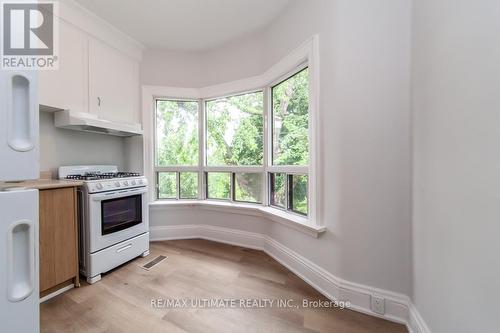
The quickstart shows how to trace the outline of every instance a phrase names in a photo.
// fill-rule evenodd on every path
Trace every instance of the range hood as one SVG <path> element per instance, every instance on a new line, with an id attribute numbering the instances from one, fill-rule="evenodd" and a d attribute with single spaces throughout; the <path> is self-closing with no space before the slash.
<path id="1" fill-rule="evenodd" d="M 140 124 L 130 124 L 111 121 L 102 119 L 95 115 L 87 113 L 77 112 L 69 110 L 62 110 L 54 113 L 55 126 L 60 128 L 103 134 L 113 135 L 115 136 L 126 137 L 138 135 L 142 135 L 143 131 Z"/>

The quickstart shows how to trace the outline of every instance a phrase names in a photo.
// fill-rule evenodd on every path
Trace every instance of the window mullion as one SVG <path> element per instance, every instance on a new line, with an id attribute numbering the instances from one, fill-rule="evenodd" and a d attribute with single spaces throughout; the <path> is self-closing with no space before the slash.
<path id="1" fill-rule="evenodd" d="M 283 166 L 279 165 L 281 166 L 269 166 L 268 169 L 269 172 L 278 173 L 303 174 L 308 174 L 310 169 L 306 166 Z"/>
<path id="2" fill-rule="evenodd" d="M 176 198 L 178 201 L 180 198 L 180 185 L 181 187 L 180 180 L 180 172 L 176 172 L 176 181 L 177 185 Z"/>
<path id="3" fill-rule="evenodd" d="M 204 199 L 208 199 L 209 198 L 208 193 L 208 172 L 203 172 L 203 179 L 204 183 L 203 186 Z"/>
<path id="4" fill-rule="evenodd" d="M 262 166 L 208 166 L 203 169 L 208 172 L 228 172 L 247 173 L 260 173 L 265 171 L 264 167 Z"/>
<path id="5" fill-rule="evenodd" d="M 287 211 L 292 211 L 293 203 L 293 182 L 292 175 L 288 174 L 286 175 L 287 183 Z"/>
<path id="6" fill-rule="evenodd" d="M 230 174 L 230 199 L 229 197 L 230 202 L 234 202 L 235 200 L 235 183 L 234 185 L 235 179 L 235 174 L 236 173 L 232 172 Z"/>
<path id="7" fill-rule="evenodd" d="M 155 170 L 155 177 L 156 181 L 155 182 L 155 186 L 156 198 L 158 199 L 160 198 L 160 194 L 159 177 L 159 172 L 156 172 Z"/>
<path id="8" fill-rule="evenodd" d="M 268 168 L 271 162 L 270 157 L 270 136 L 271 132 L 270 121 L 271 107 L 270 92 L 270 88 L 266 87 L 263 91 L 264 105 L 263 115 L 264 119 L 263 124 L 264 145 L 263 160 L 264 169 L 262 177 L 263 184 L 262 193 L 262 206 L 270 206 L 270 186 L 268 176 Z"/>
<path id="9" fill-rule="evenodd" d="M 206 181 L 205 177 L 206 177 L 204 168 L 206 163 L 206 125 L 205 104 L 203 98 L 198 101 L 199 105 L 199 113 L 198 117 L 199 125 L 198 123 L 199 133 L 199 150 L 198 173 L 198 198 L 202 200 L 207 198 L 206 187 Z"/>
<path id="10" fill-rule="evenodd" d="M 198 171 L 198 167 L 196 166 L 169 166 L 165 167 L 156 167 L 154 168 L 155 172 L 196 172 Z"/>

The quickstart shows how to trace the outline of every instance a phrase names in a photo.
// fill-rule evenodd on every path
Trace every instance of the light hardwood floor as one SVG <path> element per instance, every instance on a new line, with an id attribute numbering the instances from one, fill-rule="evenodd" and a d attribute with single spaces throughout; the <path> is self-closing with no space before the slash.
<path id="1" fill-rule="evenodd" d="M 104 275 L 102 280 L 91 286 L 86 284 L 41 304 L 41 332 L 100 332 L 141 333 L 172 332 L 195 333 L 226 332 L 230 333 L 249 332 L 276 332 L 393 333 L 408 332 L 404 326 L 349 310 L 334 308 L 327 309 L 295 308 L 291 309 L 275 308 L 232 309 L 170 308 L 155 308 L 151 306 L 151 299 L 292 299 L 299 303 L 304 299 L 315 300 L 327 299 L 284 267 L 262 252 L 203 240 L 181 240 L 151 243 L 151 255 L 146 258 L 139 258 Z M 169 258 L 147 271 L 139 267 L 159 255 L 165 255 Z"/>

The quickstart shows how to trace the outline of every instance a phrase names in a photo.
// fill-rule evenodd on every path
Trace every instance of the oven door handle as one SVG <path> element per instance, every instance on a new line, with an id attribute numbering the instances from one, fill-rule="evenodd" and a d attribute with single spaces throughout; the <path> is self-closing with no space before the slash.
<path id="1" fill-rule="evenodd" d="M 118 198 L 125 197 L 138 194 L 142 194 L 147 193 L 147 188 L 139 188 L 135 189 L 132 189 L 119 191 L 115 191 L 96 194 L 91 194 L 90 196 L 93 201 L 101 201 L 105 200 Z"/>

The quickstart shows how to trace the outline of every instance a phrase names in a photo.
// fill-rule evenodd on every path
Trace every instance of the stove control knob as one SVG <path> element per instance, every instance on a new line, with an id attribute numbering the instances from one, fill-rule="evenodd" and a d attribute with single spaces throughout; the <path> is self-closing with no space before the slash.
<path id="1" fill-rule="evenodd" d="M 129 185 L 128 181 L 125 181 L 123 182 L 124 186 L 128 186 Z"/>
<path id="2" fill-rule="evenodd" d="M 138 179 L 137 181 L 137 185 L 138 183 L 139 185 L 143 183 L 142 179 Z"/>
<path id="3" fill-rule="evenodd" d="M 121 185 L 119 181 L 117 181 L 116 183 L 115 181 L 115 186 L 118 187 L 122 186 Z"/>
<path id="4" fill-rule="evenodd" d="M 131 183 L 131 185 L 136 185 L 136 181 L 134 180 L 132 180 Z"/>
<path id="5" fill-rule="evenodd" d="M 96 186 L 97 189 L 103 189 L 103 185 L 100 183 L 99 182 Z"/>

